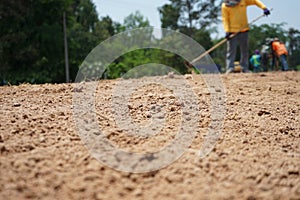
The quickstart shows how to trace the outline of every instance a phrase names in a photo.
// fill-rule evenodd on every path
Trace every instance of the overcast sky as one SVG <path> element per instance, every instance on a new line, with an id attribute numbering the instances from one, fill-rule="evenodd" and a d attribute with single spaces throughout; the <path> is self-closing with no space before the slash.
<path id="1" fill-rule="evenodd" d="M 169 0 L 150 0 L 146 1 L 136 0 L 93 0 L 96 6 L 99 16 L 105 16 L 109 15 L 113 20 L 118 22 L 123 23 L 124 18 L 130 14 L 138 10 L 150 21 L 150 25 L 159 28 L 161 24 L 159 16 L 158 8 L 167 3 L 169 3 Z M 261 0 L 268 8 L 272 8 L 274 9 L 269 17 L 264 18 L 257 22 L 256 21 L 256 25 L 267 23 L 267 24 L 276 23 L 286 22 L 288 24 L 283 28 L 287 29 L 291 27 L 295 28 L 300 30 L 300 0 L 286 0 L 282 1 L 278 0 Z M 262 10 L 253 5 L 248 8 L 248 16 L 249 22 L 253 19 L 262 14 Z M 224 34 L 221 23 L 218 25 L 219 35 L 221 38 Z"/>

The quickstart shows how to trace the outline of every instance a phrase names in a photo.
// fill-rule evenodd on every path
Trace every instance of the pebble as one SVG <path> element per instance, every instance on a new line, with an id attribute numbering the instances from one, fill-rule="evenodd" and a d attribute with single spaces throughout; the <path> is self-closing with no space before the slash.
<path id="1" fill-rule="evenodd" d="M 15 103 L 14 102 L 13 107 L 20 107 L 22 105 L 19 103 Z"/>
<path id="2" fill-rule="evenodd" d="M 45 137 L 40 137 L 39 140 L 40 143 L 45 143 L 46 140 Z"/>
<path id="3" fill-rule="evenodd" d="M 168 78 L 174 78 L 175 77 L 174 72 L 169 72 L 168 74 Z"/>
<path id="4" fill-rule="evenodd" d="M 7 150 L 6 146 L 2 145 L 0 147 L 0 153 L 8 152 L 8 148 Z"/>
<path id="5" fill-rule="evenodd" d="M 134 190 L 133 195 L 136 196 L 142 196 L 143 192 L 139 187 L 138 189 Z"/>

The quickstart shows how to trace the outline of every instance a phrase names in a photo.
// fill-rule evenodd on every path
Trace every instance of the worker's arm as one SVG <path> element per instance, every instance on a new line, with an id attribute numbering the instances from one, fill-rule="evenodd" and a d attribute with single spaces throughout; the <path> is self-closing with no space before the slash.
<path id="1" fill-rule="evenodd" d="M 266 9 L 267 7 L 259 0 L 246 0 L 246 4 L 249 5 L 255 5 L 261 8 L 262 9 Z"/>

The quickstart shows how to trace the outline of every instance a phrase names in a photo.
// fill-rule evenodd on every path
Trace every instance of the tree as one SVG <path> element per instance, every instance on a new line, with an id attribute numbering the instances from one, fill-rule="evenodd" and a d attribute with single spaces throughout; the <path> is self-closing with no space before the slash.
<path id="1" fill-rule="evenodd" d="M 74 0 L 72 4 L 72 11 L 74 14 L 75 19 L 77 23 L 81 24 L 81 25 L 86 32 L 93 32 L 95 28 L 95 26 L 98 20 L 98 14 L 97 14 L 95 5 L 93 4 L 91 0 Z"/>
<path id="2" fill-rule="evenodd" d="M 158 9 L 160 15 L 161 23 L 161 27 L 173 30 L 177 30 L 179 29 L 179 25 L 178 23 L 180 15 L 180 8 L 181 7 L 170 4 L 166 4 L 159 8 Z"/>
<path id="3" fill-rule="evenodd" d="M 139 44 L 140 46 L 144 46 L 152 40 L 152 33 L 153 29 L 150 26 L 149 20 L 144 17 L 139 11 L 137 11 L 125 17 L 123 25 L 115 27 L 116 32 L 122 32 L 123 36 L 126 39 L 115 40 L 113 44 L 111 44 L 112 48 L 106 48 L 111 50 L 110 51 L 120 50 L 128 52 L 116 59 L 115 62 L 110 64 L 108 68 L 106 77 L 111 78 L 115 78 L 119 77 L 127 72 L 131 69 L 139 65 L 145 64 L 150 62 L 151 53 L 149 53 L 149 49 L 129 49 L 133 48 L 133 44 Z M 129 31 L 135 29 L 139 29 L 135 31 Z"/>
<path id="4" fill-rule="evenodd" d="M 195 40 L 206 49 L 210 48 L 213 43 L 210 35 L 213 30 L 213 26 L 220 21 L 220 10 L 221 0 L 170 0 L 170 3 L 164 5 L 158 9 L 160 14 L 160 18 L 162 23 L 162 28 L 177 30 L 191 37 Z M 177 55 L 165 55 L 173 63 L 168 63 L 172 66 L 179 66 L 179 71 L 185 73 L 186 69 L 183 63 L 183 58 L 179 59 Z"/>
<path id="5" fill-rule="evenodd" d="M 219 17 L 220 11 L 220 7 L 221 1 L 219 0 L 170 0 L 170 4 L 166 4 L 159 8 L 160 15 L 163 29 L 164 28 L 178 29 L 189 36 L 193 37 L 197 30 L 204 30 L 220 21 Z"/>
<path id="6" fill-rule="evenodd" d="M 63 13 L 66 12 L 67 20 L 67 32 L 69 44 L 70 74 L 71 81 L 75 79 L 78 69 L 82 62 L 92 49 L 102 41 L 115 33 L 114 23 L 108 16 L 99 20 L 94 3 L 90 0 L 53 0 L 49 1 L 41 0 L 29 1 L 17 0 L 1 1 L 0 8 L 0 24 L 1 28 L 0 33 L 0 60 L 1 64 L 0 71 L 0 82 L 3 78 L 12 84 L 16 84 L 24 82 L 38 83 L 53 82 L 65 82 L 63 27 Z"/>
<path id="7" fill-rule="evenodd" d="M 129 16 L 125 17 L 123 25 L 125 30 L 135 29 L 138 28 L 149 27 L 150 25 L 149 20 L 142 15 L 139 11 L 134 12 L 136 13 L 131 13 Z"/>
<path id="8" fill-rule="evenodd" d="M 1 43 L 0 48 L 1 56 L 0 60 L 3 67 L 1 70 L 2 79 L 7 79 L 13 83 L 24 82 L 36 82 L 51 81 L 53 77 L 57 77 L 60 76 L 61 72 L 57 67 L 62 64 L 62 60 L 57 58 L 63 57 L 63 49 L 61 45 L 63 42 L 62 19 L 62 12 L 69 6 L 69 1 L 45 1 L 41 0 L 31 1 L 11 0 L 13 1 L 5 1 L 1 3 L 0 12 L 1 21 L 0 19 L 1 33 L 0 32 Z"/>
<path id="9" fill-rule="evenodd" d="M 296 29 L 290 28 L 288 31 L 288 35 L 289 49 L 288 47 L 289 53 L 289 65 L 293 67 L 297 70 L 300 70 L 300 31 Z"/>

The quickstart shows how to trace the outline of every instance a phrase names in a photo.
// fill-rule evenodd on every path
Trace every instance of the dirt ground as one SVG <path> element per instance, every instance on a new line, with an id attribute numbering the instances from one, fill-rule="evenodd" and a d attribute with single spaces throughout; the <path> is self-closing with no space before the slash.
<path id="1" fill-rule="evenodd" d="M 272 72 L 268 73 L 220 75 L 226 89 L 226 114 L 222 134 L 208 156 L 200 159 L 196 150 L 201 148 L 201 144 L 210 122 L 209 93 L 200 75 L 194 75 L 193 79 L 185 77 L 198 99 L 200 111 L 198 128 L 195 139 L 183 155 L 175 162 L 159 170 L 146 173 L 131 173 L 117 171 L 100 162 L 91 155 L 83 143 L 76 127 L 73 116 L 73 95 L 76 91 L 73 84 L 56 84 L 8 86 L 0 87 L 0 199 L 193 199 L 300 199 L 300 72 Z M 100 81 L 97 96 L 97 120 L 109 140 L 120 147 L 134 152 L 153 151 L 165 145 L 174 138 L 174 131 L 178 129 L 181 116 L 181 106 L 167 90 L 155 85 L 143 86 L 133 94 L 128 107 L 133 121 L 140 124 L 147 123 L 151 116 L 148 112 L 152 105 L 159 104 L 166 110 L 167 126 L 159 134 L 152 138 L 131 138 L 117 128 L 111 116 L 111 91 L 118 80 Z M 175 79 L 171 76 L 163 79 Z"/>

